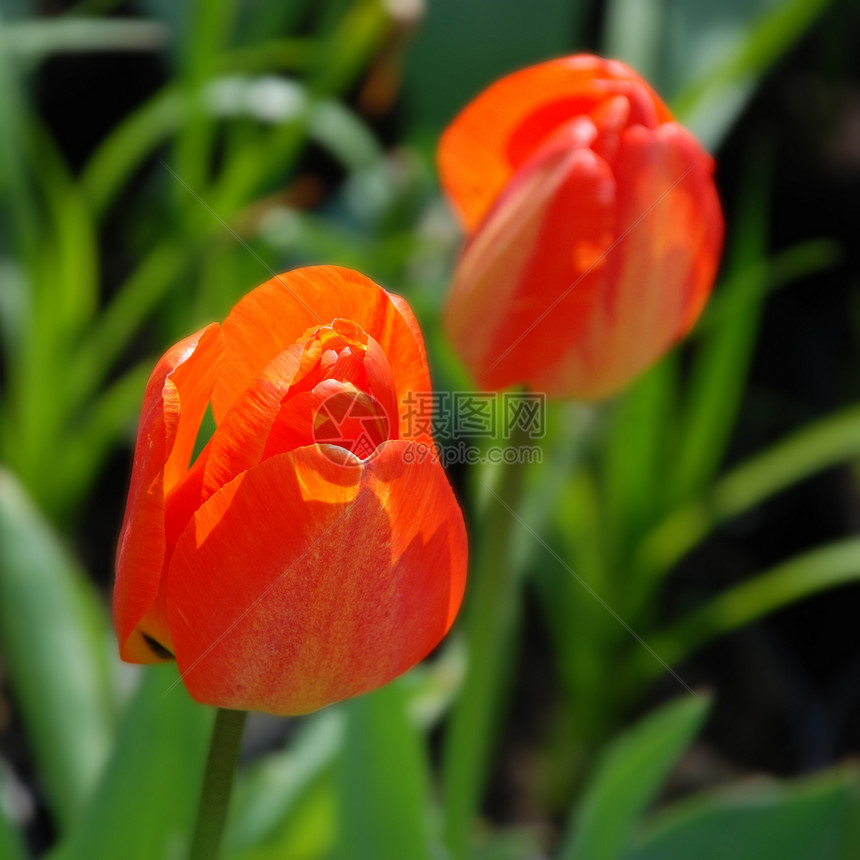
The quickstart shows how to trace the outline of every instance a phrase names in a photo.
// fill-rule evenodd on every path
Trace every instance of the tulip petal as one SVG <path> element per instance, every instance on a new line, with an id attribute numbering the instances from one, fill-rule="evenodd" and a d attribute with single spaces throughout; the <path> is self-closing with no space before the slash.
<path id="1" fill-rule="evenodd" d="M 461 112 L 443 134 L 440 141 L 438 162 L 442 185 L 452 200 L 467 232 L 473 232 L 484 219 L 512 177 L 558 128 L 578 115 L 587 115 L 599 109 L 605 100 L 624 95 L 631 106 L 628 122 L 652 127 L 672 119 L 670 111 L 649 86 L 631 70 L 619 62 L 585 55 L 539 64 L 505 77 L 488 88 Z"/>
<path id="2" fill-rule="evenodd" d="M 606 293 L 597 300 L 587 325 L 580 333 L 567 358 L 534 378 L 533 384 L 548 392 L 587 398 L 604 397 L 616 392 L 684 335 L 701 312 L 713 283 L 722 243 L 723 223 L 718 199 L 712 180 L 713 162 L 689 132 L 672 122 L 653 130 L 634 126 L 623 131 L 615 166 L 618 191 L 618 208 L 614 243 L 607 259 Z"/>
<path id="3" fill-rule="evenodd" d="M 168 545 L 174 544 L 195 510 L 214 492 L 241 472 L 260 462 L 263 458 L 266 441 L 281 406 L 281 401 L 289 390 L 300 363 L 302 355 L 302 344 L 294 344 L 277 355 L 268 363 L 236 401 L 218 425 L 211 439 L 192 467 L 166 498 L 166 531 Z"/>
<path id="4" fill-rule="evenodd" d="M 166 552 L 164 497 L 186 469 L 220 364 L 222 349 L 220 326 L 213 324 L 173 346 L 157 364 L 147 385 L 135 452 L 133 475 L 116 560 L 117 576 L 114 597 L 114 614 L 122 659 L 133 662 L 151 662 L 158 658 L 140 630 L 134 630 L 156 601 Z M 153 619 L 146 632 L 157 644 L 167 636 L 163 617 Z"/>
<path id="5" fill-rule="evenodd" d="M 574 145 L 584 138 L 577 127 L 590 120 L 582 118 L 569 125 L 569 142 L 559 133 L 516 176 L 464 252 L 458 264 L 445 315 L 447 327 L 459 353 L 482 387 L 499 389 L 530 378 L 565 355 L 582 327 L 605 283 L 605 253 L 611 242 L 614 223 L 615 185 L 610 168 L 603 159 L 586 146 Z"/>
<path id="6" fill-rule="evenodd" d="M 449 629 L 463 596 L 466 560 L 466 537 L 461 513 L 440 464 L 433 461 L 417 462 L 415 442 L 388 441 L 375 458 L 363 464 L 346 454 L 351 465 L 337 465 L 316 447 L 303 448 L 265 460 L 215 493 L 197 512 L 178 542 L 167 574 L 168 616 L 180 669 L 191 694 L 200 701 L 232 708 L 256 709 L 283 714 L 304 713 L 383 684 L 422 659 Z"/>
<path id="7" fill-rule="evenodd" d="M 379 343 L 372 338 L 368 338 L 367 350 L 364 357 L 363 362 L 367 377 L 367 393 L 373 397 L 386 417 L 387 429 L 385 434 L 387 439 L 395 439 L 399 437 L 400 426 L 406 422 L 406 415 L 399 415 L 399 407 L 392 368 L 387 356 Z"/>
<path id="8" fill-rule="evenodd" d="M 405 302 L 397 301 L 365 276 L 351 270 L 331 266 L 307 267 L 277 276 L 249 293 L 234 308 L 223 324 L 226 360 L 213 394 L 213 411 L 217 423 L 270 359 L 298 340 L 311 327 L 330 324 L 337 318 L 345 318 L 357 323 L 380 344 L 386 355 L 398 355 L 398 361 L 393 368 L 395 389 L 400 403 L 409 391 L 431 391 L 423 347 L 414 319 Z"/>

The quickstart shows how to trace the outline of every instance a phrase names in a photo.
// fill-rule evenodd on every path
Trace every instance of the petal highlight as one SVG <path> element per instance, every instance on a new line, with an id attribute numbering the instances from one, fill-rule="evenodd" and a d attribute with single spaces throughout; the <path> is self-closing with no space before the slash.
<path id="1" fill-rule="evenodd" d="M 580 55 L 539 64 L 509 75 L 490 86 L 461 112 L 444 132 L 439 145 L 438 160 L 441 183 L 452 201 L 467 232 L 473 232 L 483 220 L 514 175 L 559 127 L 577 116 L 589 115 L 615 96 L 625 96 L 631 107 L 628 122 L 653 126 L 671 119 L 670 111 L 649 86 L 624 64 L 589 55 Z"/>
<path id="2" fill-rule="evenodd" d="M 378 342 L 387 356 L 397 358 L 391 365 L 398 402 L 410 391 L 430 391 L 430 380 L 420 335 L 416 338 L 417 325 L 405 302 L 397 301 L 368 278 L 352 270 L 331 266 L 318 266 L 293 271 L 276 277 L 252 291 L 238 303 L 223 324 L 226 360 L 213 394 L 213 409 L 216 421 L 220 421 L 230 407 L 270 359 L 296 341 L 311 327 L 328 326 L 337 318 L 351 319 Z"/>
<path id="3" fill-rule="evenodd" d="M 137 439 L 131 485 L 116 558 L 117 577 L 114 595 L 114 616 L 122 659 L 134 662 L 151 662 L 159 656 L 136 628 L 156 600 L 166 551 L 164 512 L 165 494 L 187 466 L 222 356 L 220 326 L 213 324 L 173 346 L 157 364 L 147 385 Z M 145 633 L 158 642 L 169 638 L 163 615 L 152 619 Z"/>
<path id="4" fill-rule="evenodd" d="M 376 458 L 363 465 L 343 466 L 334 463 L 315 448 L 304 448 L 266 460 L 218 491 L 201 507 L 178 542 L 168 576 L 168 614 L 182 677 L 195 699 L 228 707 L 257 709 L 284 714 L 304 713 L 381 685 L 422 659 L 448 630 L 462 597 L 466 556 L 465 531 L 461 514 L 439 463 L 407 463 L 403 452 L 415 442 L 388 442 Z"/>
<path id="5" fill-rule="evenodd" d="M 458 265 L 445 317 L 452 340 L 481 387 L 499 389 L 531 378 L 564 355 L 583 325 L 605 281 L 605 253 L 611 242 L 616 185 L 609 166 L 587 146 L 570 147 L 558 136 L 518 174 L 465 251 Z"/>

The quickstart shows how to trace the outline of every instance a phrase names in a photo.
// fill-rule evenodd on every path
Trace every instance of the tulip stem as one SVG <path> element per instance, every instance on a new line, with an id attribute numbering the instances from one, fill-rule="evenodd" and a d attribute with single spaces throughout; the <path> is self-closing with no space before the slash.
<path id="1" fill-rule="evenodd" d="M 518 615 L 519 573 L 513 560 L 512 544 L 516 530 L 510 510 L 517 511 L 521 504 L 525 479 L 524 463 L 516 462 L 505 466 L 499 482 L 487 504 L 479 530 L 479 542 L 475 549 L 470 587 L 465 614 L 468 621 L 465 632 L 469 658 L 466 675 L 451 715 L 443 745 L 443 790 L 445 814 L 445 837 L 452 860 L 464 860 L 468 855 L 473 820 L 482 798 L 492 753 L 492 739 L 505 703 L 505 670 L 516 633 Z M 527 438 L 518 430 L 508 444 L 518 448 Z"/>
<path id="2" fill-rule="evenodd" d="M 200 797 L 189 860 L 216 860 L 229 804 L 233 779 L 238 759 L 242 733 L 247 713 L 242 711 L 218 709 L 213 729 Z"/>

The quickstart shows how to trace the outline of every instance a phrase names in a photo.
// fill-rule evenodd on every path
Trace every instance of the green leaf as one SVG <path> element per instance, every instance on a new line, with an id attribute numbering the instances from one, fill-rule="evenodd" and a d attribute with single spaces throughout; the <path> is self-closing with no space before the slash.
<path id="1" fill-rule="evenodd" d="M 0 40 L 0 189 L 3 199 L 8 235 L 3 237 L 4 245 L 7 241 L 15 247 L 18 256 L 23 257 L 29 262 L 38 248 L 40 234 L 37 209 L 27 179 L 27 174 L 24 165 L 26 149 L 23 132 L 30 115 L 23 90 L 19 68 Z M 7 26 L 5 7 L 0 7 L 0 29 Z"/>
<path id="2" fill-rule="evenodd" d="M 282 844 L 301 810 L 302 803 L 324 783 L 333 770 L 333 765 L 342 746 L 345 731 L 345 715 L 342 707 L 335 707 L 305 718 L 286 749 L 269 755 L 238 774 L 224 840 L 225 855 L 232 856 L 256 846 L 272 846 L 273 855 L 279 850 L 286 854 Z"/>
<path id="3" fill-rule="evenodd" d="M 513 829 L 495 830 L 487 835 L 485 841 L 475 848 L 474 852 L 471 856 L 471 860 L 523 860 L 523 858 L 537 858 L 543 856 L 541 852 L 541 835 L 538 827 L 531 830 L 525 828 L 519 829 Z"/>
<path id="4" fill-rule="evenodd" d="M 657 85 L 667 28 L 665 24 L 666 6 L 665 0 L 607 0 L 602 49 L 602 55 L 620 60 L 628 64 L 653 85 Z"/>
<path id="5" fill-rule="evenodd" d="M 290 0 L 290 3 L 268 4 L 254 4 L 243 9 L 244 24 L 243 43 L 252 46 L 263 44 L 273 33 L 289 34 L 301 29 L 303 21 L 307 19 L 309 6 L 318 5 L 314 0 Z"/>
<path id="6" fill-rule="evenodd" d="M 322 858 L 330 858 L 338 826 L 337 794 L 332 773 L 328 770 L 320 780 L 313 783 L 298 797 L 287 815 L 280 821 L 276 830 L 262 843 L 236 854 L 225 852 L 225 857 L 235 860 L 318 860 Z"/>
<path id="7" fill-rule="evenodd" d="M 461 860 L 469 855 L 473 821 L 482 799 L 505 699 L 511 668 L 511 656 L 518 631 L 521 584 L 519 572 L 514 558 L 517 533 L 521 531 L 512 515 L 521 505 L 525 469 L 522 463 L 503 467 L 498 492 L 492 491 L 481 524 L 481 539 L 474 553 L 469 590 L 463 615 L 466 619 L 467 667 L 464 681 L 446 726 L 442 756 L 442 771 L 446 842 L 453 858 Z"/>
<path id="8" fill-rule="evenodd" d="M 177 280 L 187 261 L 188 249 L 176 240 L 168 239 L 154 247 L 122 285 L 116 295 L 94 324 L 86 341 L 82 342 L 68 375 L 71 390 L 68 396 L 82 402 L 95 391 L 107 376 L 132 337 L 142 323 L 154 310 Z"/>
<path id="9" fill-rule="evenodd" d="M 70 350 L 80 339 L 96 308 L 98 289 L 97 244 L 91 219 L 84 201 L 49 133 L 38 121 L 32 120 L 27 138 L 28 168 L 35 180 L 34 199 L 44 200 L 39 257 L 29 268 L 30 277 L 26 308 L 28 312 L 22 322 L 23 336 L 10 363 L 9 403 L 16 429 L 8 438 L 8 456 L 42 510 L 54 521 L 59 520 L 57 461 L 62 462 L 58 449 L 69 414 L 81 406 L 69 398 L 73 386 L 56 386 L 55 381 L 67 370 Z M 53 451 L 56 458 L 45 458 L 44 451 Z M 44 397 L 46 390 L 54 390 L 54 397 Z"/>
<path id="10" fill-rule="evenodd" d="M 8 776 L 6 763 L 0 758 L 0 856 L 6 860 L 26 860 L 27 856 L 25 848 L 23 835 L 13 821 L 5 805 L 5 800 L 9 795 Z"/>
<path id="11" fill-rule="evenodd" d="M 310 89 L 314 95 L 342 94 L 351 86 L 365 67 L 373 58 L 388 32 L 391 25 L 390 11 L 382 0 L 352 0 L 347 10 L 339 16 L 334 31 L 327 35 L 325 49 L 317 56 L 318 62 L 310 77 Z"/>
<path id="12" fill-rule="evenodd" d="M 340 705 L 303 718 L 286 747 L 252 764 L 237 776 L 224 843 L 225 857 L 247 860 L 281 860 L 284 856 L 296 860 L 312 860 L 329 854 L 336 829 L 339 780 L 335 780 L 335 763 L 345 740 L 346 717 L 345 706 Z M 449 642 L 434 661 L 426 661 L 398 681 L 408 699 L 407 710 L 411 720 L 420 731 L 425 732 L 436 724 L 448 706 L 461 677 L 459 656 Z"/>
<path id="13" fill-rule="evenodd" d="M 822 470 L 860 455 L 860 406 L 853 405 L 806 427 L 735 468 L 717 482 L 705 496 L 676 510 L 653 530 L 642 543 L 637 560 L 637 568 L 643 577 L 658 578 L 717 526 L 753 508 L 775 494 Z"/>
<path id="14" fill-rule="evenodd" d="M 853 538 L 825 546 L 794 558 L 727 590 L 693 611 L 662 633 L 655 634 L 650 641 L 653 648 L 671 664 L 675 664 L 709 641 L 811 595 L 824 590 L 860 580 L 860 538 Z M 642 669 L 648 674 L 650 668 L 643 664 Z"/>
<path id="15" fill-rule="evenodd" d="M 58 305 L 57 311 L 59 318 L 58 332 L 65 337 L 77 335 L 83 325 L 92 318 L 98 303 L 98 245 L 90 213 L 79 188 L 74 181 L 55 142 L 47 128 L 35 120 L 29 132 L 27 145 L 29 165 L 47 205 L 50 222 L 45 225 L 46 230 L 51 228 L 55 257 L 51 259 L 49 275 L 45 280 L 52 301 Z"/>
<path id="16" fill-rule="evenodd" d="M 0 50 L 6 50 L 12 55 L 32 60 L 40 61 L 50 54 L 58 52 L 131 51 L 139 50 L 148 52 L 160 49 L 169 40 L 169 31 L 163 24 L 154 21 L 126 19 L 64 18 L 58 17 L 6 23 L 0 31 Z"/>
<path id="17" fill-rule="evenodd" d="M 195 112 L 203 111 L 213 122 L 234 119 L 255 121 L 258 134 L 251 140 L 243 138 L 241 148 L 232 153 L 250 172 L 259 149 L 270 137 L 262 133 L 269 126 L 291 126 L 296 123 L 303 123 L 310 138 L 328 150 L 349 169 L 365 166 L 380 157 L 381 150 L 371 132 L 358 116 L 337 101 L 326 99 L 312 100 L 302 85 L 290 79 L 261 75 L 227 75 L 210 79 L 202 90 L 192 93 L 178 91 L 176 86 L 167 86 L 116 126 L 90 159 L 80 182 L 98 218 L 106 212 L 129 177 L 155 149 L 190 124 Z M 218 213 L 229 218 L 229 209 L 217 205 Z M 199 191 L 178 169 L 177 174 L 194 190 Z M 205 194 L 208 203 L 216 204 L 209 194 Z"/>
<path id="18" fill-rule="evenodd" d="M 601 483 L 605 490 L 609 528 L 612 536 L 610 548 L 617 566 L 626 566 L 626 556 L 641 538 L 644 529 L 651 526 L 661 510 L 667 471 L 675 456 L 672 432 L 676 419 L 678 388 L 677 356 L 671 353 L 651 368 L 637 380 L 619 401 L 612 413 L 607 445 L 603 446 L 604 458 L 604 472 Z"/>
<path id="19" fill-rule="evenodd" d="M 320 100 L 315 106 L 310 116 L 308 132 L 311 139 L 322 146 L 338 159 L 347 170 L 359 170 L 375 163 L 383 157 L 383 150 L 371 130 L 358 115 L 335 100 Z"/>
<path id="20" fill-rule="evenodd" d="M 568 53 L 573 44 L 586 44 L 587 23 L 597 4 L 589 0 L 541 0 L 538 14 L 534 14 L 537 8 L 530 0 L 442 0 L 424 4 L 426 12 L 405 55 L 405 104 L 408 108 L 407 120 L 416 132 L 436 136 L 461 108 L 493 81 L 520 68 Z"/>
<path id="21" fill-rule="evenodd" d="M 605 531 L 597 485 L 589 470 L 583 468 L 566 477 L 564 491 L 557 496 L 554 513 L 556 540 L 560 554 L 576 573 L 576 577 L 559 567 L 558 562 L 547 554 L 541 563 L 535 563 L 530 582 L 541 600 L 548 630 L 552 638 L 560 680 L 572 712 L 576 714 L 578 740 L 585 739 L 586 745 L 606 727 L 606 694 L 612 694 L 605 682 L 606 655 L 611 647 L 609 638 L 627 633 L 587 591 L 585 585 L 613 605 L 615 596 L 610 590 L 604 541 Z"/>
<path id="22" fill-rule="evenodd" d="M 79 423 L 65 429 L 64 436 L 58 449 L 58 463 L 54 464 L 52 475 L 55 482 L 52 497 L 52 509 L 61 517 L 66 517 L 84 496 L 114 445 L 132 428 L 143 397 L 146 383 L 152 369 L 152 361 L 146 361 L 133 367 L 99 394 L 96 400 L 89 404 Z"/>
<path id="23" fill-rule="evenodd" d="M 412 860 L 429 860 L 436 853 L 431 851 L 428 818 L 427 764 L 421 737 L 408 718 L 404 693 L 400 685 L 396 682 L 346 703 L 346 732 L 338 770 L 339 808 L 339 829 L 336 856 L 339 860 L 377 860 L 381 858 L 408 858 Z"/>
<path id="24" fill-rule="evenodd" d="M 748 161 L 735 227 L 735 238 L 729 261 L 729 276 L 722 292 L 732 291 L 723 301 L 734 302 L 743 309 L 727 317 L 698 340 L 689 379 L 681 432 L 671 475 L 670 499 L 676 504 L 701 490 L 712 481 L 720 465 L 737 418 L 758 331 L 765 273 L 756 264 L 765 256 L 767 247 L 770 174 L 765 156 L 757 155 Z"/>
<path id="25" fill-rule="evenodd" d="M 665 778 L 681 754 L 700 729 L 709 709 L 709 698 L 691 695 L 673 702 L 645 718 L 614 743 L 603 757 L 578 809 L 571 829 L 556 860 L 620 860 L 630 844 L 639 820 L 659 790 Z"/>
<path id="26" fill-rule="evenodd" d="M 161 860 L 184 855 L 190 837 L 212 723 L 213 711 L 194 702 L 181 684 L 173 685 L 177 670 L 172 663 L 144 668 L 142 682 L 126 709 L 111 759 L 89 806 L 52 860 Z"/>
<path id="27" fill-rule="evenodd" d="M 99 601 L 46 522 L 37 513 L 12 475 L 0 468 L 0 648 L 20 711 L 60 829 L 68 827 L 79 815 L 105 760 L 113 722 L 113 695 L 110 673 L 108 629 Z"/>
<path id="28" fill-rule="evenodd" d="M 178 45 L 182 48 L 180 89 L 188 96 L 186 104 L 188 115 L 175 142 L 174 153 L 174 168 L 179 175 L 197 194 L 205 194 L 210 180 L 211 154 L 215 141 L 215 131 L 210 112 L 206 108 L 205 100 L 198 97 L 207 82 L 215 76 L 219 56 L 231 40 L 238 11 L 238 0 L 223 0 L 217 3 L 197 1 L 187 4 L 185 20 L 188 24 Z M 176 200 L 183 206 L 189 203 L 186 190 L 176 187 L 174 191 Z"/>
<path id="29" fill-rule="evenodd" d="M 4 286 L 0 293 L 0 345 L 7 368 L 20 352 L 31 298 L 29 294 L 29 279 L 20 263 L 4 257 L 0 257 L 0 280 Z M 10 404 L 5 397 L 0 403 L 0 414 L 3 414 Z M 0 438 L 0 447 L 4 443 Z"/>
<path id="30" fill-rule="evenodd" d="M 268 135 L 231 151 L 210 203 L 221 216 L 229 219 L 233 213 L 262 190 L 267 179 L 281 183 L 301 152 L 309 133 L 316 106 L 328 99 L 342 97 L 373 57 L 391 25 L 389 13 L 381 0 L 355 0 L 340 18 L 315 58 L 317 63 L 308 70 L 307 95 L 294 111 Z M 332 133 L 324 110 L 322 120 L 316 116 L 316 131 L 323 134 L 322 145 L 328 145 L 324 135 Z M 357 126 L 352 122 L 350 132 L 355 136 Z M 365 139 L 361 145 L 366 150 L 368 145 Z"/>
<path id="31" fill-rule="evenodd" d="M 158 92 L 115 126 L 94 152 L 83 171 L 80 180 L 82 188 L 96 217 L 100 218 L 118 195 L 123 185 L 146 158 L 182 124 L 185 113 L 185 103 L 175 86 L 168 86 Z"/>
<path id="32" fill-rule="evenodd" d="M 690 128 L 709 150 L 716 149 L 752 94 L 759 79 L 808 29 L 829 4 L 831 0 L 790 0 L 786 2 L 752 3 L 746 0 L 720 4 L 689 4 L 678 8 L 682 15 L 699 16 L 699 20 L 686 29 L 680 48 L 687 51 L 687 59 L 677 65 L 673 80 L 685 83 L 694 78 L 672 101 L 673 110 L 680 121 Z M 726 20 L 709 22 L 701 19 L 702 9 L 705 16 L 722 16 Z M 693 71 L 694 64 L 702 67 Z"/>
<path id="33" fill-rule="evenodd" d="M 860 855 L 860 776 L 855 766 L 789 784 L 754 784 L 715 793 L 680 804 L 662 814 L 644 836 L 636 849 L 625 856 L 625 860 L 725 860 L 762 860 L 766 858 L 789 858 L 797 860 L 853 860 Z"/>

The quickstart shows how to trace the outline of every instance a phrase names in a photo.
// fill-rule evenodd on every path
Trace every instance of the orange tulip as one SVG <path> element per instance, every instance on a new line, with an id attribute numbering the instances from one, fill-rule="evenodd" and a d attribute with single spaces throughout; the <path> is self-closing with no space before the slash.
<path id="1" fill-rule="evenodd" d="M 146 389 L 128 502 L 118 550 L 114 616 L 123 660 L 146 663 L 175 657 L 187 688 L 198 701 L 223 707 L 300 714 L 380 686 L 419 662 L 446 634 L 460 605 L 465 581 L 466 539 L 462 515 L 440 463 L 414 454 L 433 440 L 410 436 L 399 406 L 410 393 L 431 391 L 421 333 L 408 305 L 355 271 L 316 266 L 273 278 L 244 297 L 221 325 L 213 324 L 171 348 L 157 364 Z M 189 465 L 202 418 L 210 405 L 217 428 L 193 464 Z"/>
<path id="2" fill-rule="evenodd" d="M 552 61 L 515 73 L 495 83 L 462 111 L 442 137 L 439 152 L 440 178 L 469 235 L 456 270 L 445 320 L 454 345 L 481 387 L 498 389 L 522 382 L 551 395 L 592 399 L 616 392 L 684 335 L 699 316 L 712 286 L 722 243 L 723 219 L 712 179 L 713 161 L 644 81 L 624 64 L 584 55 Z"/>

